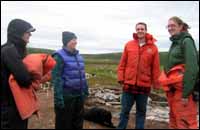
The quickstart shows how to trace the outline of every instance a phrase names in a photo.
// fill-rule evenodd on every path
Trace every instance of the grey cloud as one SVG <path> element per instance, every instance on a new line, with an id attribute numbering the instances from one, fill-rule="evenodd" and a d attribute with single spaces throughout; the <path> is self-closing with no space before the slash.
<path id="1" fill-rule="evenodd" d="M 72 31 L 76 33 L 80 42 L 79 49 L 85 52 L 94 52 L 95 48 L 98 52 L 122 50 L 125 43 L 132 38 L 132 34 L 135 30 L 134 29 L 135 24 L 141 20 L 147 23 L 149 29 L 148 31 L 154 35 L 158 40 L 157 47 L 168 49 L 169 44 L 164 44 L 169 40 L 169 35 L 165 27 L 169 18 L 174 15 L 179 16 L 192 27 L 190 31 L 196 40 L 199 41 L 199 1 L 158 1 L 160 2 L 152 1 L 127 1 L 115 2 L 111 1 L 95 2 L 70 2 L 66 1 L 62 2 L 39 2 L 33 1 L 27 2 L 23 1 L 21 2 L 1 2 L 1 37 L 5 42 L 7 25 L 11 19 L 16 17 L 23 18 L 32 23 L 37 30 L 32 36 L 30 46 L 36 46 L 47 48 L 61 48 L 61 32 L 67 30 Z"/>

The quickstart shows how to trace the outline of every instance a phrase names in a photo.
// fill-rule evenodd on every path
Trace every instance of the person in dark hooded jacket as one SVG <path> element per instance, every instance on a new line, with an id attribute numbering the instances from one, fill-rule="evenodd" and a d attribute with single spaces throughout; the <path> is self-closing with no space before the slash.
<path id="1" fill-rule="evenodd" d="M 1 129 L 9 128 L 10 129 L 27 129 L 28 124 L 28 120 L 22 120 L 17 110 L 13 95 L 12 94 L 8 81 L 10 74 L 13 74 L 15 78 L 19 85 L 26 88 L 27 87 L 31 84 L 32 78 L 31 74 L 27 71 L 27 69 L 23 63 L 22 60 L 26 55 L 26 46 L 29 41 L 30 35 L 31 37 L 31 32 L 34 32 L 35 30 L 30 23 L 20 19 L 13 19 L 9 24 L 7 30 L 7 42 L 3 45 L 1 47 L 1 100 Z"/>

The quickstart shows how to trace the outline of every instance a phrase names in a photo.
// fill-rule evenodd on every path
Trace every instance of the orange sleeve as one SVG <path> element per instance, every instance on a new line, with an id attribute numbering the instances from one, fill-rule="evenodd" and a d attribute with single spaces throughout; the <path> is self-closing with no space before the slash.
<path id="1" fill-rule="evenodd" d="M 125 46 L 124 51 L 122 54 L 120 62 L 117 69 L 117 75 L 118 81 L 124 81 L 125 71 L 125 69 L 127 61 L 127 52 L 126 47 L 128 46 Z"/>
<path id="2" fill-rule="evenodd" d="M 159 77 L 161 73 L 160 69 L 160 65 L 159 54 L 157 47 L 156 48 L 156 49 L 153 60 L 152 69 L 152 77 L 153 87 L 156 88 L 160 88 L 160 86 L 158 80 Z"/>

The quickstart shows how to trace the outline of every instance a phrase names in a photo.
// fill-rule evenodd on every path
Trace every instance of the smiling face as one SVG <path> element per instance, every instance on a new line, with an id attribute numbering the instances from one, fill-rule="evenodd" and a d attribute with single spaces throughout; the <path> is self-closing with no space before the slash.
<path id="1" fill-rule="evenodd" d="M 141 24 L 137 24 L 136 27 L 136 32 L 139 39 L 141 39 L 145 38 L 145 35 L 147 31 L 145 25 Z"/>
<path id="2" fill-rule="evenodd" d="M 178 24 L 178 23 L 171 19 L 167 21 L 169 22 L 168 23 L 167 28 L 170 35 L 172 36 L 177 34 L 180 33 L 183 27 L 183 26 Z"/>

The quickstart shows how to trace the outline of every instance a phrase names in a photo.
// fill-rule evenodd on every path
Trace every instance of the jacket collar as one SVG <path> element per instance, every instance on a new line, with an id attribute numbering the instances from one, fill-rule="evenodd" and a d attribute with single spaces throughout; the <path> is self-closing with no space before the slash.
<path id="1" fill-rule="evenodd" d="M 190 37 L 192 36 L 187 32 L 181 32 L 177 34 L 170 37 L 170 39 L 172 42 L 177 41 L 187 36 L 191 36 Z"/>
<path id="2" fill-rule="evenodd" d="M 153 44 L 157 41 L 151 34 L 147 33 L 146 33 L 145 37 L 146 41 L 146 44 Z M 134 38 L 137 42 L 138 41 L 138 37 L 136 33 L 133 33 L 133 40 Z"/>
<path id="3" fill-rule="evenodd" d="M 68 49 L 69 48 L 63 47 L 63 49 L 67 54 L 72 55 L 76 55 L 80 52 L 79 51 L 75 49 L 73 52 Z"/>

